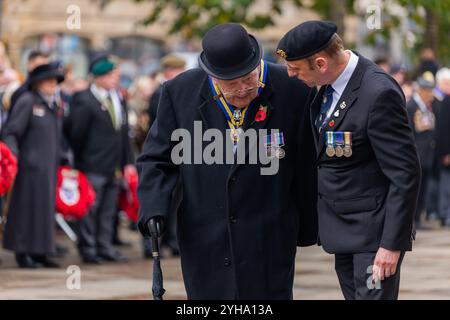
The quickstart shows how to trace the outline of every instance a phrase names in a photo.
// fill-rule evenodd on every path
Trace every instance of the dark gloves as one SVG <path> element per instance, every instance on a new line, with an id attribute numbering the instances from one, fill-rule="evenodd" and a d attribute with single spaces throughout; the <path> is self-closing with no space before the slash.
<path id="1" fill-rule="evenodd" d="M 164 217 L 162 216 L 156 216 L 149 218 L 150 219 L 144 217 L 138 221 L 138 228 L 141 233 L 144 237 L 148 236 L 156 239 L 161 237 L 164 231 Z"/>

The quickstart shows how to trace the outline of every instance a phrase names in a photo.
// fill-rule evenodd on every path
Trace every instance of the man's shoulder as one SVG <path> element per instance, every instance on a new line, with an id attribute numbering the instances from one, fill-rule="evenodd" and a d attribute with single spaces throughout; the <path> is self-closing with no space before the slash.
<path id="1" fill-rule="evenodd" d="M 95 98 L 92 92 L 90 87 L 87 88 L 83 90 L 79 91 L 78 91 L 73 95 L 72 100 L 74 102 L 87 102 Z"/>
<path id="2" fill-rule="evenodd" d="M 370 97 L 378 96 L 379 95 L 386 91 L 390 91 L 395 92 L 403 96 L 402 90 L 396 80 L 386 73 L 380 67 L 370 60 L 362 56 L 360 56 L 361 61 L 364 65 L 365 71 L 363 76 L 361 80 L 361 89 L 365 91 L 370 93 Z"/>

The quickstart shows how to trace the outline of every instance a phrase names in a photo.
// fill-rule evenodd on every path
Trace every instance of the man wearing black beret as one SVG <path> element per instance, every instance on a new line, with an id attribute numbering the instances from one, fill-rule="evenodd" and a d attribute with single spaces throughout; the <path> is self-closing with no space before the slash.
<path id="1" fill-rule="evenodd" d="M 179 180 L 182 187 L 182 202 L 178 211 L 178 238 L 184 282 L 188 299 L 292 299 L 296 246 L 314 245 L 317 241 L 317 228 L 313 168 L 315 153 L 311 129 L 306 114 L 307 98 L 311 90 L 300 81 L 288 77 L 284 67 L 262 61 L 262 49 L 257 40 L 240 25 L 231 23 L 216 26 L 207 32 L 202 42 L 203 50 L 199 58 L 200 68 L 190 70 L 163 84 L 156 120 L 151 129 L 137 163 L 139 174 L 138 194 L 140 205 L 139 230 L 146 236 L 157 234 L 158 226 L 167 217 L 174 188 Z M 232 144 L 231 155 L 245 145 L 245 163 L 230 163 L 223 158 L 208 164 L 205 160 L 196 163 L 195 158 L 202 156 L 210 145 L 202 140 L 199 151 L 194 148 L 182 151 L 193 155 L 194 162 L 175 163 L 171 154 L 177 145 L 172 134 L 182 131 L 197 141 L 196 128 L 200 125 L 200 131 L 210 129 L 219 134 L 214 137 L 214 142 L 226 141 Z M 279 170 L 272 175 L 263 175 L 261 170 L 264 166 L 259 160 L 252 164 L 248 161 L 262 145 L 259 141 L 252 141 L 242 138 L 243 133 L 267 129 L 263 149 L 273 161 L 279 161 Z M 273 129 L 278 129 L 278 133 L 268 135 Z M 225 145 L 220 144 L 218 154 Z"/>
<path id="2" fill-rule="evenodd" d="M 398 299 L 400 268 L 405 251 L 410 251 L 415 234 L 413 223 L 420 181 L 420 166 L 412 132 L 408 120 L 403 93 L 395 81 L 375 64 L 356 52 L 344 50 L 342 40 L 337 34 L 337 27 L 333 22 L 307 21 L 290 30 L 279 42 L 277 53 L 285 59 L 289 76 L 298 78 L 311 87 L 320 86 L 320 90 L 312 101 L 310 108 L 310 119 L 315 139 L 317 154 L 319 232 L 320 242 L 326 252 L 335 254 L 335 267 L 344 297 L 348 299 Z"/>

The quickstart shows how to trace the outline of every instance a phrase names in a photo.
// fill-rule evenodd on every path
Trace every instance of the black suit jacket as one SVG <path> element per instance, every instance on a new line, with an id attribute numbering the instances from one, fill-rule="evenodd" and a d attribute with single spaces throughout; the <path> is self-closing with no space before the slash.
<path id="1" fill-rule="evenodd" d="M 332 116 L 334 127 L 327 126 L 320 135 L 313 129 L 316 141 L 318 177 L 318 205 L 320 242 L 328 253 L 353 253 L 377 251 L 380 246 L 392 250 L 411 250 L 413 237 L 413 219 L 418 195 L 420 176 L 420 166 L 412 132 L 408 122 L 403 93 L 397 83 L 372 62 L 360 55 L 358 64 L 336 107 L 340 112 L 338 117 Z M 328 157 L 325 152 L 326 142 L 325 135 L 326 131 L 348 131 L 353 133 L 353 155 L 349 158 Z M 325 85 L 319 91 L 311 106 L 311 123 L 315 122 L 322 100 Z M 339 107 L 344 100 L 347 106 L 343 109 Z"/>
<path id="2" fill-rule="evenodd" d="M 70 109 L 70 113 L 65 130 L 71 147 L 74 153 L 75 167 L 83 172 L 88 173 L 100 174 L 104 176 L 110 177 L 114 176 L 116 169 L 121 169 L 127 164 L 133 164 L 133 156 L 131 150 L 129 138 L 129 132 L 126 103 L 122 99 L 122 124 L 120 130 L 116 130 L 113 126 L 111 118 L 107 110 L 102 104 L 93 94 L 90 88 L 75 94 L 72 99 Z"/>
<path id="3" fill-rule="evenodd" d="M 153 216 L 168 214 L 174 188 L 179 177 L 181 182 L 183 199 L 178 212 L 178 235 L 184 279 L 188 297 L 194 299 L 291 299 L 296 246 L 316 244 L 317 238 L 316 196 L 314 170 L 315 151 L 307 114 L 307 99 L 310 89 L 296 79 L 289 79 L 284 67 L 268 63 L 267 84 L 250 109 L 243 128 L 264 129 L 278 129 L 284 133 L 286 156 L 280 160 L 279 172 L 274 175 L 260 175 L 261 164 L 248 164 L 248 153 L 246 164 L 191 164 L 175 165 L 171 159 L 171 152 L 178 143 L 170 138 L 175 129 L 184 129 L 194 140 L 194 121 L 200 121 L 204 131 L 211 128 L 219 129 L 223 137 L 228 126 L 223 113 L 214 99 L 205 72 L 199 69 L 190 70 L 164 84 L 159 102 L 158 113 L 137 163 L 139 174 L 138 196 L 141 205 L 139 221 L 144 221 Z M 254 119 L 260 105 L 268 106 L 266 120 L 258 122 Z M 203 149 L 211 142 L 203 142 Z"/>

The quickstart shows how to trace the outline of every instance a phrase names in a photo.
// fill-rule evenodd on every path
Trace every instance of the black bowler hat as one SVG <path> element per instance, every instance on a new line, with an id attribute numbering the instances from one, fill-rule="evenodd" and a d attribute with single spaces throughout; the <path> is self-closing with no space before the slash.
<path id="1" fill-rule="evenodd" d="M 287 61 L 300 60 L 309 57 L 318 52 L 319 52 L 327 47 L 332 37 L 337 32 L 337 27 L 333 22 L 327 21 L 313 21 L 307 21 L 295 27 L 285 34 L 285 35 L 279 42 L 276 53 Z"/>
<path id="2" fill-rule="evenodd" d="M 39 81 L 55 78 L 56 79 L 58 83 L 60 83 L 64 81 L 64 75 L 59 67 L 54 63 L 48 63 L 50 64 L 45 64 L 37 66 L 36 68 L 32 70 L 29 76 L 29 86 L 33 85 L 34 84 Z"/>
<path id="3" fill-rule="evenodd" d="M 204 37 L 202 43 L 203 51 L 199 57 L 199 65 L 205 72 L 214 77 L 219 79 L 226 80 L 236 79 L 245 75 L 256 69 L 260 63 L 262 56 L 262 50 L 260 45 L 254 36 L 250 35 L 240 24 L 232 23 L 226 23 L 214 27 L 209 30 Z"/>

